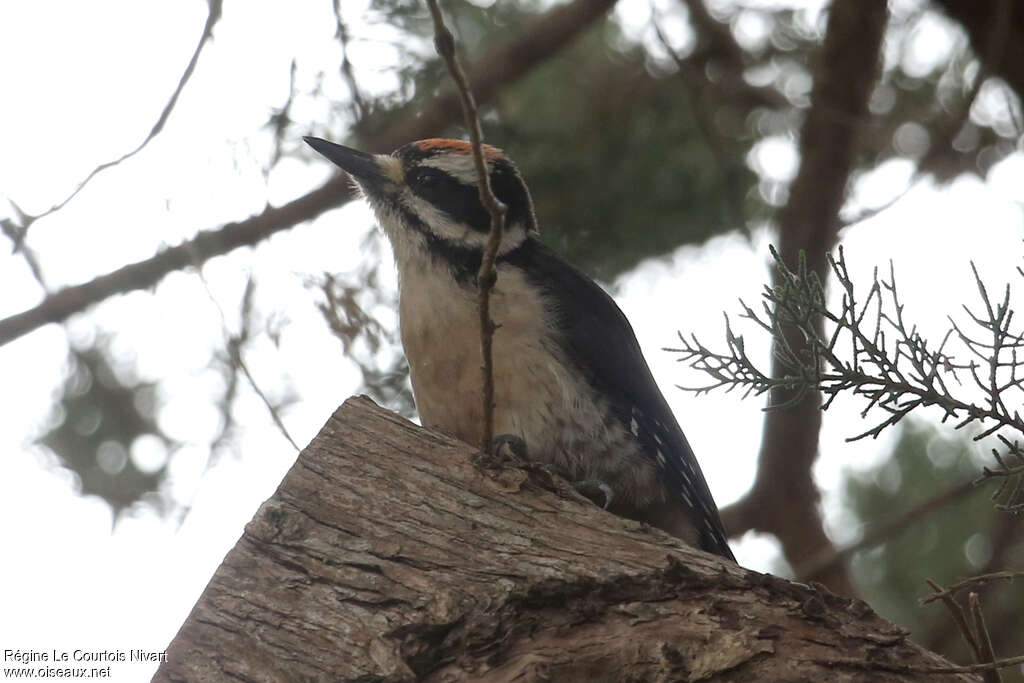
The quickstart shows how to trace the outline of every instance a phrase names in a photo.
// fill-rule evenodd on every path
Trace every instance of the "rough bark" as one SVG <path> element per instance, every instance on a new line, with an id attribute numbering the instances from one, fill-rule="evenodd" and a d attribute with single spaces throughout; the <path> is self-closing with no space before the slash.
<path id="1" fill-rule="evenodd" d="M 848 177 L 854 167 L 859 132 L 867 115 L 867 102 L 877 75 L 879 50 L 888 15 L 885 0 L 836 0 L 831 7 L 826 35 L 816 68 L 810 108 L 802 128 L 800 144 L 801 167 L 791 187 L 790 199 L 779 215 L 779 254 L 790 268 L 796 268 L 799 253 L 805 253 L 808 267 L 826 281 L 826 253 L 834 246 L 840 225 L 839 212 L 844 199 Z M 743 500 L 723 511 L 723 522 L 732 535 L 752 528 L 776 535 L 787 559 L 799 577 L 817 559 L 835 551 L 824 531 L 818 509 L 819 492 L 812 478 L 812 467 L 818 453 L 818 439 L 821 422 L 820 397 L 816 392 L 790 409 L 767 412 L 755 485 Z M 844 564 L 835 564 L 817 578 L 833 590 L 848 595 L 856 594 Z M 802 343 L 795 330 L 785 331 L 796 348 Z M 773 376 L 783 376 L 788 370 L 773 362 Z M 786 398 L 775 394 L 771 400 L 779 403 Z"/>
<path id="2" fill-rule="evenodd" d="M 273 497 L 262 506 L 212 579 L 170 647 L 155 681 L 340 681 L 472 680 L 643 681 L 974 680 L 966 676 L 915 672 L 915 667 L 949 666 L 943 659 L 906 640 L 905 632 L 875 615 L 865 603 L 833 595 L 822 587 L 798 584 L 750 571 L 685 546 L 661 531 L 608 514 L 581 498 L 541 467 L 479 462 L 474 448 L 414 425 L 361 397 L 347 401 L 301 454 Z"/>

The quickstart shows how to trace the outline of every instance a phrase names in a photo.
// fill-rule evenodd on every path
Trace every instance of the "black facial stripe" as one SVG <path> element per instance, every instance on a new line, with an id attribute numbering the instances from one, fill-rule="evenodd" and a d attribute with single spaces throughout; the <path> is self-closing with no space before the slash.
<path id="1" fill-rule="evenodd" d="M 477 185 L 467 185 L 444 171 L 431 167 L 413 167 L 406 175 L 406 182 L 413 193 L 429 202 L 454 220 L 464 224 L 477 232 L 487 232 L 490 228 L 490 215 L 479 200 Z"/>
<path id="2" fill-rule="evenodd" d="M 478 232 L 489 232 L 491 220 L 490 215 L 479 199 L 479 190 L 475 184 L 468 184 L 435 167 L 413 166 L 406 175 L 406 181 L 413 193 L 429 202 L 455 220 Z M 497 198 L 507 206 L 506 225 L 522 224 L 528 233 L 536 231 L 536 226 L 531 201 L 527 188 L 515 169 L 507 160 L 501 159 L 494 162 L 491 174 L 492 189 Z"/>
<path id="3" fill-rule="evenodd" d="M 404 224 L 424 236 L 428 249 L 433 257 L 441 260 L 449 266 L 456 280 L 460 284 L 474 283 L 481 261 L 481 250 L 468 247 L 448 241 L 432 232 L 415 213 L 403 207 L 399 209 L 402 214 Z"/>

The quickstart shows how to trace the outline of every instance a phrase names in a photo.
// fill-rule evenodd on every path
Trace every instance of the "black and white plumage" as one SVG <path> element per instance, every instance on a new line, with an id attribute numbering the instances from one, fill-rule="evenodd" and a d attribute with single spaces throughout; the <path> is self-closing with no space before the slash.
<path id="1" fill-rule="evenodd" d="M 595 283 L 540 243 L 530 193 L 514 165 L 499 149 L 484 146 L 494 194 L 509 208 L 496 263 L 499 278 L 492 296 L 492 317 L 499 326 L 494 339 L 495 433 L 521 437 L 532 459 L 545 462 L 573 482 L 596 482 L 611 490 L 610 511 L 660 527 L 690 544 L 733 560 L 718 511 L 692 450 L 654 380 L 629 323 L 614 301 Z M 362 189 L 393 247 L 399 274 L 399 319 L 416 401 L 424 425 L 446 431 L 469 443 L 478 443 L 481 426 L 479 391 L 479 342 L 475 280 L 491 219 L 479 200 L 470 145 L 457 140 L 431 139 L 407 144 L 390 155 L 371 155 L 315 138 L 305 138 L 312 147 L 350 174 Z"/>

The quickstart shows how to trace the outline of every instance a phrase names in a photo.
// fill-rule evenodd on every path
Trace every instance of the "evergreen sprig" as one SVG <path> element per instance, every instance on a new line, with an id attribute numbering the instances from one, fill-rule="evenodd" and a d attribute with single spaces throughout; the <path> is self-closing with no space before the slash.
<path id="1" fill-rule="evenodd" d="M 877 268 L 862 301 L 848 269 L 842 246 L 837 256 L 828 255 L 828 266 L 843 294 L 839 307 L 829 306 L 823 284 L 801 253 L 795 269 L 788 268 L 774 248 L 770 249 L 779 275 L 776 284 L 765 287 L 759 312 L 741 300 L 742 316 L 770 335 L 777 371 L 765 373 L 748 357 L 743 336 L 734 332 L 727 314 L 725 330 L 726 351 L 717 353 L 700 342 L 696 336 L 679 333 L 680 346 L 666 349 L 679 354 L 679 360 L 709 375 L 713 381 L 705 385 L 679 388 L 701 394 L 720 388 L 745 390 L 743 396 L 769 394 L 767 409 L 786 409 L 818 391 L 823 396 L 822 409 L 827 409 L 841 393 L 850 393 L 867 401 L 861 417 L 877 416 L 873 426 L 847 440 L 875 437 L 917 409 L 935 405 L 943 411 L 943 421 L 954 420 L 955 430 L 976 423 L 980 430 L 974 437 L 976 441 L 1005 430 L 1024 436 L 1024 420 L 1017 409 L 1024 392 L 1024 333 L 1014 328 L 1009 284 L 1000 300 L 993 300 L 973 263 L 972 270 L 982 305 L 975 310 L 964 306 L 968 321 L 960 324 L 949 316 L 950 327 L 936 345 L 909 323 L 897 288 L 895 269 L 890 261 L 888 279 L 880 279 Z M 994 497 L 1000 509 L 1024 513 L 1024 447 L 1000 434 L 1003 449 L 992 449 L 998 467 L 985 467 L 979 480 L 996 479 L 1001 483 Z M 959 346 L 964 359 L 959 361 L 950 349 Z M 967 395 L 973 385 L 981 393 L 972 398 Z"/>

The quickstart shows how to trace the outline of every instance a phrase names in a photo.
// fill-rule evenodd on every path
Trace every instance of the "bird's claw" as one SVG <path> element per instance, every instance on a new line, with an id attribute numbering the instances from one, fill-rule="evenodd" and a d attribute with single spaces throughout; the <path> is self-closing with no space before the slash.
<path id="1" fill-rule="evenodd" d="M 613 489 L 607 484 L 598 480 L 586 479 L 573 482 L 572 486 L 576 491 L 607 511 L 615 497 Z"/>
<path id="2" fill-rule="evenodd" d="M 514 457 L 522 459 L 528 459 L 528 450 L 525 441 L 519 436 L 512 434 L 503 434 L 495 436 L 492 442 L 492 451 L 495 456 L 504 457 Z"/>
<path id="3" fill-rule="evenodd" d="M 501 434 L 492 439 L 490 453 L 482 452 L 475 455 L 473 459 L 475 464 L 486 469 L 499 469 L 510 466 L 522 465 L 527 458 L 527 446 L 521 437 L 511 434 Z"/>

